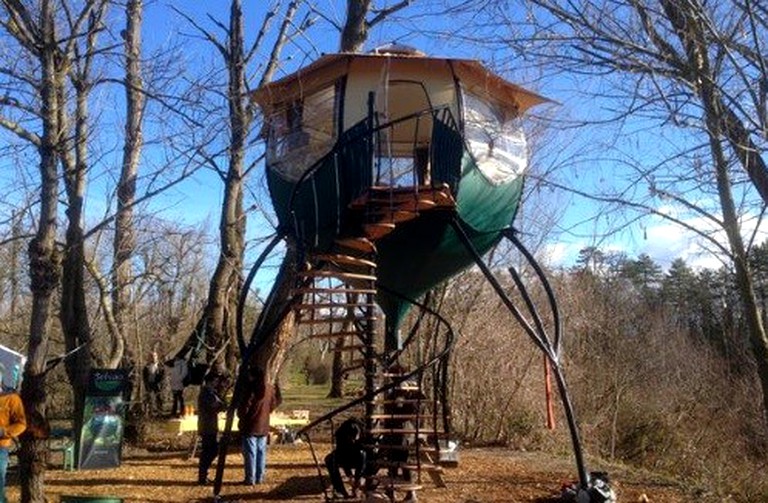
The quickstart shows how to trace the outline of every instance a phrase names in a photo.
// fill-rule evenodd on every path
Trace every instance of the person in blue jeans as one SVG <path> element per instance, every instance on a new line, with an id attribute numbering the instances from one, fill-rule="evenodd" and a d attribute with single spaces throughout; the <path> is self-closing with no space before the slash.
<path id="1" fill-rule="evenodd" d="M 262 370 L 252 364 L 248 370 L 248 380 L 245 394 L 240 401 L 238 407 L 238 427 L 242 440 L 242 450 L 244 461 L 244 478 L 243 483 L 247 485 L 259 484 L 265 482 L 265 477 L 267 450 L 267 439 L 269 432 L 269 415 L 281 404 L 281 395 L 279 386 L 268 383 Z"/>

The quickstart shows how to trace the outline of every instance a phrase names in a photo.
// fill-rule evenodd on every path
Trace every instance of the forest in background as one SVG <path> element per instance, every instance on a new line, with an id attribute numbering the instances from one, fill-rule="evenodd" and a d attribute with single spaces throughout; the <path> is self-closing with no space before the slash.
<path id="1" fill-rule="evenodd" d="M 599 469 L 601 458 L 676 477 L 702 490 L 724 496 L 734 494 L 742 501 L 763 501 L 768 491 L 765 481 L 767 438 L 763 427 L 755 374 L 731 273 L 727 269 L 695 271 L 677 259 L 666 272 L 648 256 L 634 258 L 593 248 L 582 250 L 577 266 L 549 271 L 564 318 L 564 362 L 587 452 L 596 459 L 590 466 Z M 450 392 L 455 435 L 465 445 L 493 445 L 568 454 L 570 446 L 561 412 L 556 403 L 556 430 L 547 430 L 542 356 L 480 275 L 470 270 L 445 285 L 437 302 L 459 335 L 451 366 Z M 194 327 L 205 293 L 210 270 L 203 259 L 210 243 L 195 232 L 168 224 L 166 238 L 153 240 L 144 254 L 149 268 L 136 285 L 143 295 L 133 308 L 132 349 L 138 356 L 155 347 L 163 357 L 170 357 Z M 310 340 L 293 345 L 287 353 L 282 379 L 289 379 L 289 374 L 322 368 L 320 380 L 326 383 L 332 371 L 332 352 Z M 23 350 L 25 319 L 29 312 L 28 296 L 21 288 L 15 301 L 3 303 L 2 327 L 4 344 Z M 59 367 L 48 382 L 51 419 L 72 417 L 72 391 Z M 768 302 L 768 245 L 756 246 L 751 262 L 760 279 L 760 303 Z M 51 355 L 59 355 L 65 350 L 60 332 L 53 330 Z M 3 292 L 10 292 L 13 281 L 9 273 L 0 279 Z M 187 239 L 184 253 L 170 243 L 184 235 Z M 98 302 L 98 286 L 90 281 L 88 297 Z M 499 252 L 499 263 L 516 260 Z M 199 257 L 196 268 L 182 257 Z M 25 267 L 17 269 L 17 282 L 22 283 Z M 93 330 L 104 330 L 103 321 L 96 319 Z M 134 398 L 141 402 L 144 391 L 137 387 Z M 175 303 L 170 291 L 184 292 Z"/>
<path id="2" fill-rule="evenodd" d="M 510 15 L 509 2 L 488 0 L 372 3 L 349 0 L 326 10 L 298 1 L 272 3 L 245 28 L 241 1 L 228 2 L 228 12 L 195 17 L 178 7 L 175 21 L 184 28 L 151 50 L 142 46 L 143 1 L 1 1 L 0 121 L 4 178 L 0 251 L 2 257 L 0 342 L 29 355 L 23 394 L 38 422 L 79 402 L 90 367 L 127 365 L 140 368 L 152 347 L 167 356 L 181 347 L 204 318 L 208 353 L 222 356 L 230 368 L 237 360 L 233 312 L 246 264 L 264 243 L 273 219 L 261 176 L 260 118 L 248 101 L 248 92 L 275 77 L 283 62 L 320 54 L 314 40 L 331 31 L 344 51 L 362 50 L 370 30 L 388 27 L 409 34 L 421 20 L 447 17 L 468 27 L 467 34 L 421 31 L 455 46 L 469 44 L 503 70 L 533 66 L 541 75 L 600 76 L 596 91 L 608 115 L 570 121 L 537 116 L 531 128 L 534 153 L 524 210 L 516 224 L 535 250 L 556 239 L 558 197 L 578 197 L 601 204 L 595 219 L 609 219 L 618 227 L 649 215 L 666 218 L 688 230 L 695 227 L 668 206 L 697 215 L 714 227 L 704 227 L 700 236 L 725 263 L 722 271 L 693 270 L 676 261 L 664 275 L 648 257 L 631 258 L 586 248 L 577 268 L 550 271 L 559 296 L 566 337 L 563 361 L 589 453 L 673 473 L 722 494 L 738 491 L 744 499 L 765 500 L 766 418 L 768 360 L 765 330 L 765 249 L 752 244 L 768 198 L 767 170 L 762 159 L 766 127 L 765 7 L 747 2 L 583 2 L 577 10 L 544 0 L 520 3 L 520 19 Z M 461 335 L 453 364 L 454 427 L 467 442 L 565 450 L 565 441 L 544 431 L 541 357 L 480 281 L 470 271 L 448 284 L 437 298 Z M 217 181 L 222 212 L 218 224 L 185 225 L 163 217 L 159 200 L 184 181 L 204 173 Z M 42 501 L 44 443 L 34 437 L 22 445 L 25 501 Z M 636 143 L 634 117 L 658 128 L 660 141 L 650 157 L 616 145 Z M 567 182 L 584 165 L 615 180 L 616 186 L 588 191 Z M 590 126 L 605 124 L 616 131 L 616 143 L 592 140 Z M 192 38 L 208 43 L 206 56 L 187 59 L 184 46 Z M 503 249 L 491 256 L 497 271 L 518 262 Z M 552 152 L 580 135 L 595 148 Z M 49 363 L 59 355 L 84 346 L 51 372 Z M 278 363 L 286 346 L 278 341 L 269 357 Z M 260 235 L 246 235 L 246 221 L 260 223 Z"/>

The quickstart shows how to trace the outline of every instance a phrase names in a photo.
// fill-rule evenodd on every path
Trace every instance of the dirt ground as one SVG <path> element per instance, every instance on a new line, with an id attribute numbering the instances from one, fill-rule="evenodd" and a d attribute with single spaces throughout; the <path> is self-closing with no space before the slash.
<path id="1" fill-rule="evenodd" d="M 564 484 L 576 478 L 574 464 L 567 459 L 555 459 L 542 453 L 521 452 L 504 449 L 462 449 L 458 467 L 445 469 L 442 475 L 447 487 L 439 489 L 427 475 L 422 478 L 423 489 L 418 492 L 419 500 L 428 503 L 553 502 Z M 130 449 L 125 453 L 122 467 L 104 470 L 64 471 L 53 468 L 46 473 L 46 496 L 50 503 L 59 502 L 62 496 L 112 496 L 126 502 L 156 503 L 213 501 L 213 488 L 196 485 L 196 459 L 189 459 L 184 451 L 156 452 Z M 238 484 L 243 478 L 242 457 L 234 452 L 228 456 L 221 501 L 232 502 L 266 501 L 279 502 L 324 502 L 323 489 L 311 451 L 306 444 L 270 445 L 266 484 L 246 487 Z M 608 468 L 621 502 L 647 501 L 665 503 L 696 502 L 706 501 L 701 495 L 685 494 L 680 486 L 660 478 L 616 468 Z M 10 502 L 19 501 L 19 486 L 11 486 L 8 492 Z M 327 445 L 314 445 L 319 458 L 329 450 Z"/>

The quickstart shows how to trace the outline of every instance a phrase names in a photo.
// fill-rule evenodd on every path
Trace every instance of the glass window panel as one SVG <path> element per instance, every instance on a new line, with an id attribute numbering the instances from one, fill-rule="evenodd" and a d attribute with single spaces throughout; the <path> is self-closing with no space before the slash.
<path id="1" fill-rule="evenodd" d="M 519 119 L 505 120 L 504 113 L 487 100 L 463 90 L 463 107 L 465 130 L 465 138 L 470 151 L 483 175 L 494 185 L 499 185 L 510 181 L 522 174 L 527 166 L 527 143 Z"/>
<path id="2" fill-rule="evenodd" d="M 304 97 L 303 100 L 293 102 L 278 110 L 269 119 L 269 143 L 267 153 L 267 161 L 270 167 L 289 180 L 296 181 L 317 161 L 331 150 L 335 141 L 336 131 L 336 86 L 332 85 L 324 89 Z"/>

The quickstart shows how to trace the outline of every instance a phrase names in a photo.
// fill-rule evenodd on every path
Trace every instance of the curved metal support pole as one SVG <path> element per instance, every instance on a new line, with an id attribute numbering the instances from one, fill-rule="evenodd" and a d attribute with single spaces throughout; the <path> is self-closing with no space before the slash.
<path id="1" fill-rule="evenodd" d="M 545 273 L 528 249 L 522 243 L 517 237 L 513 229 L 507 228 L 502 231 L 502 235 L 512 242 L 515 246 L 523 255 L 526 259 L 528 263 L 535 271 L 545 290 L 549 304 L 551 308 L 555 333 L 553 348 L 555 355 L 559 355 L 562 332 L 562 322 L 556 297 L 549 281 Z"/>
<path id="2" fill-rule="evenodd" d="M 249 361 L 264 339 L 256 336 L 267 331 L 274 331 L 290 309 L 296 299 L 292 299 L 283 306 L 275 305 L 275 291 L 281 278 L 277 276 L 272 290 L 260 314 L 252 338 L 241 353 L 241 361 L 245 362 Z M 223 479 L 223 474 L 226 462 L 226 454 L 230 439 L 235 413 L 247 382 L 247 365 L 241 365 L 235 383 L 232 400 L 228 407 L 224 429 L 219 445 L 219 452 L 214 483 L 214 497 L 218 498 L 221 490 Z M 273 309 L 280 309 L 280 314 L 270 326 L 265 327 L 266 319 Z M 274 247 L 280 239 L 284 239 L 286 234 L 278 234 L 270 243 L 269 247 Z M 265 251 L 257 262 L 260 267 L 270 249 Z M 258 268 L 254 267 L 249 276 L 251 282 Z M 238 317 L 242 316 L 243 312 L 238 305 Z M 245 293 L 241 293 L 240 301 L 244 302 Z M 238 319 L 238 324 L 242 329 L 242 320 Z M 249 284 L 244 285 L 244 289 L 248 288 Z"/>
<path id="3" fill-rule="evenodd" d="M 281 233 L 277 233 L 273 237 L 270 242 L 254 264 L 242 288 L 237 307 L 236 316 L 236 331 L 238 344 L 241 354 L 245 352 L 247 345 L 244 338 L 243 329 L 244 308 L 250 288 L 251 284 L 254 279 L 256 274 L 269 254 L 278 243 L 285 238 L 285 234 Z"/>
<path id="4" fill-rule="evenodd" d="M 575 457 L 581 487 L 585 489 L 589 488 L 589 480 L 587 471 L 584 461 L 581 443 L 572 404 L 567 389 L 565 379 L 558 361 L 557 356 L 550 344 L 546 334 L 536 334 L 531 326 L 522 316 L 519 311 L 477 251 L 464 230 L 460 221 L 453 219 L 452 225 L 460 239 L 473 258 L 475 262 L 503 302 L 518 320 L 534 341 L 545 354 L 553 369 L 556 379 L 560 396 L 565 412 Z"/>

